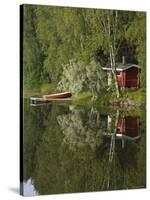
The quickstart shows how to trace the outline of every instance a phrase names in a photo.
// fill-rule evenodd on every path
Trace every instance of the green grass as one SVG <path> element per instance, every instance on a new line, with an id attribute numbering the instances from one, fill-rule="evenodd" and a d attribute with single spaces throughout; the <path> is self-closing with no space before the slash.
<path id="1" fill-rule="evenodd" d="M 56 86 L 53 84 L 45 83 L 41 85 L 39 85 L 39 87 L 27 89 L 24 90 L 24 98 L 28 98 L 32 96 L 39 97 L 40 97 L 45 94 L 51 94 L 57 92 Z"/>
<path id="2" fill-rule="evenodd" d="M 86 92 L 78 95 L 73 96 L 72 99 L 72 103 L 78 105 L 84 105 L 89 106 L 89 105 L 91 102 L 92 94 L 90 92 Z"/>
<path id="3" fill-rule="evenodd" d="M 113 107 L 117 108 L 114 106 L 112 106 L 110 102 L 117 101 L 126 101 L 126 102 L 130 101 L 134 102 L 135 106 L 136 107 L 141 108 L 145 108 L 146 106 L 146 93 L 145 89 L 140 89 L 136 90 L 125 90 L 120 92 L 120 96 L 117 100 L 116 96 L 115 91 L 111 91 L 107 92 L 108 91 L 99 92 L 101 93 L 97 95 L 95 99 L 91 93 L 88 92 L 77 95 L 72 97 L 72 101 L 74 105 L 75 104 L 79 106 L 92 107 L 98 108 L 105 107 L 105 108 L 109 107 Z M 120 110 L 124 110 L 123 106 Z M 129 109 L 130 110 L 132 110 L 131 106 Z M 128 108 L 125 108 L 125 112 L 127 109 Z M 118 107 L 117 109 L 119 109 Z"/>
<path id="4" fill-rule="evenodd" d="M 104 92 L 99 93 L 101 94 L 95 95 L 89 92 L 84 92 L 86 93 L 82 93 L 78 95 L 72 97 L 72 103 L 78 106 L 83 106 L 87 108 L 93 107 L 98 108 L 104 106 L 108 106 L 109 104 L 110 98 L 115 98 L 115 96 L 113 92 L 112 93 Z"/>

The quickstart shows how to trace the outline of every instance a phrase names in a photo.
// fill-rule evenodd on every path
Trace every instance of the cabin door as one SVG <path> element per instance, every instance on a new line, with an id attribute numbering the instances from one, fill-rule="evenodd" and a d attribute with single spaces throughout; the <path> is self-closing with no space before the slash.
<path id="1" fill-rule="evenodd" d="M 135 67 L 133 67 L 126 70 L 126 76 L 125 87 L 132 88 L 132 87 L 135 88 L 133 87 L 137 88 L 138 84 L 138 69 Z"/>

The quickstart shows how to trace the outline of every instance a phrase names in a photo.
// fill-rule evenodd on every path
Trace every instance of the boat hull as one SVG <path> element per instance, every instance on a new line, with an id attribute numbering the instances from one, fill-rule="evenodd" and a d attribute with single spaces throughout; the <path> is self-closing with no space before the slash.
<path id="1" fill-rule="evenodd" d="M 68 98 L 72 96 L 73 95 L 69 92 L 63 92 L 65 93 L 60 93 L 48 95 L 43 95 L 43 99 L 48 100 L 53 99 L 57 99 Z"/>

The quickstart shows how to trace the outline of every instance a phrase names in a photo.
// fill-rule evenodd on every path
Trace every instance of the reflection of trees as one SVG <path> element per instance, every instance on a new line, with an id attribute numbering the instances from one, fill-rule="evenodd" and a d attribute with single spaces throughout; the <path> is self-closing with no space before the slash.
<path id="1" fill-rule="evenodd" d="M 105 173 L 104 175 L 102 187 L 101 189 L 114 189 L 131 188 L 135 188 L 139 186 L 139 185 L 144 187 L 145 185 L 145 156 L 143 157 L 138 154 L 144 153 L 145 149 L 144 147 L 140 152 L 139 149 L 140 148 L 142 142 L 129 140 L 121 139 L 118 140 L 116 136 L 117 131 L 117 125 L 119 118 L 119 112 L 117 111 L 115 116 L 111 116 L 113 117 L 112 121 L 114 121 L 114 125 L 112 127 L 111 126 L 112 130 L 111 136 L 109 141 L 110 143 L 108 160 L 106 163 Z M 105 149 L 108 147 L 108 138 L 106 143 L 106 140 L 104 145 Z M 145 131 L 142 131 L 143 137 L 142 135 L 142 140 L 144 140 L 145 136 Z M 141 127 L 144 127 L 144 123 L 145 119 L 142 120 L 143 126 Z M 101 149 L 104 146 L 100 146 Z M 139 166 L 141 167 L 139 171 Z M 130 117 L 131 119 L 132 121 L 132 117 Z M 135 117 L 133 117 L 134 121 Z M 125 147 L 124 143 L 126 143 Z M 134 174 L 135 176 L 132 175 Z"/>
<path id="2" fill-rule="evenodd" d="M 145 153 L 145 137 L 143 137 L 138 142 L 128 141 L 123 150 L 120 141 L 116 140 L 115 143 L 115 149 L 112 162 L 109 162 L 110 142 L 110 138 L 101 135 L 106 127 L 107 116 L 99 113 L 98 111 L 92 110 L 87 111 L 82 109 L 79 110 L 72 107 L 68 113 L 68 111 L 58 107 L 56 104 L 51 107 L 47 107 L 44 112 L 42 110 L 40 114 L 43 119 L 38 125 L 36 120 L 40 120 L 37 116 L 38 115 L 37 110 L 30 114 L 30 118 L 26 117 L 27 122 L 26 122 L 33 131 L 25 135 L 27 143 L 26 144 L 26 149 L 25 153 L 28 152 L 27 160 L 34 160 L 28 164 L 32 165 L 31 170 L 25 165 L 27 173 L 34 181 L 35 188 L 39 194 L 50 194 L 59 193 L 76 192 L 97 191 L 111 189 L 133 188 L 140 185 L 140 186 L 145 184 L 145 163 L 142 161 Z M 144 125 L 142 130 L 144 134 L 145 129 Z M 35 147 L 34 156 L 32 151 Z M 34 134 L 38 132 L 38 135 Z"/>
<path id="3" fill-rule="evenodd" d="M 36 166 L 35 156 L 37 148 L 37 147 L 40 143 L 42 140 L 43 133 L 45 129 L 46 125 L 45 122 L 50 110 L 45 107 L 36 107 L 38 108 L 31 107 L 28 100 L 25 100 L 24 103 L 24 121 L 23 140 L 23 152 L 24 154 L 23 159 L 24 170 L 23 172 L 24 176 L 24 180 L 26 180 L 33 176 L 35 166 Z"/>
<path id="4" fill-rule="evenodd" d="M 131 187 L 136 188 L 136 186 L 141 185 L 140 182 L 141 181 L 135 180 L 134 179 L 135 176 L 138 179 L 138 176 L 141 174 L 140 169 L 141 171 L 141 166 L 139 165 L 140 166 L 137 165 L 138 155 L 138 144 L 132 141 L 128 141 L 128 143 L 126 146 L 126 148 L 122 148 L 121 142 L 118 140 L 116 140 L 115 143 L 115 148 L 113 154 L 113 160 L 110 160 L 110 148 L 108 151 L 107 158 L 109 158 L 105 162 L 106 167 L 105 168 L 105 172 L 103 175 L 103 177 L 102 190 L 111 189 L 118 189 L 133 188 Z M 145 178 L 143 175 L 143 179 Z M 133 183 L 134 181 L 134 185 Z"/>
<path id="5" fill-rule="evenodd" d="M 63 142 L 67 144 L 68 144 L 70 149 L 74 150 L 79 147 L 81 147 L 85 145 L 89 145 L 90 146 L 92 150 L 96 150 L 96 149 L 103 141 L 103 137 L 102 133 L 103 129 L 102 128 L 105 124 L 106 126 L 106 121 L 100 119 L 104 117 L 105 116 L 100 116 L 100 115 L 97 111 L 91 110 L 88 112 L 84 110 L 82 110 L 72 109 L 70 113 L 66 115 L 62 115 L 57 117 L 58 122 L 64 135 L 64 137 Z"/>
<path id="6" fill-rule="evenodd" d="M 116 114 L 112 115 L 112 124 L 110 128 L 112 132 L 111 138 L 108 140 L 103 137 L 103 132 L 107 131 L 106 128 L 106 122 L 107 116 L 101 115 L 96 111 L 92 110 L 88 112 L 81 110 L 72 109 L 71 112 L 67 115 L 58 116 L 57 119 L 65 137 L 63 141 L 68 145 L 70 149 L 76 151 L 77 148 L 81 148 L 85 145 L 89 145 L 94 152 L 96 153 L 96 157 L 101 159 L 101 161 L 104 161 L 105 165 L 103 180 L 101 186 L 101 190 L 108 189 L 119 189 L 123 188 L 132 187 L 132 184 L 128 183 L 127 178 L 128 180 L 128 174 L 132 174 L 135 167 L 138 168 L 137 164 L 138 156 L 138 143 L 131 141 L 126 141 L 126 148 L 122 148 L 121 141 L 116 140 L 117 126 L 118 121 L 119 117 L 119 113 L 117 110 Z M 103 159 L 107 157 L 107 159 Z M 137 183 L 138 185 L 138 180 Z"/>

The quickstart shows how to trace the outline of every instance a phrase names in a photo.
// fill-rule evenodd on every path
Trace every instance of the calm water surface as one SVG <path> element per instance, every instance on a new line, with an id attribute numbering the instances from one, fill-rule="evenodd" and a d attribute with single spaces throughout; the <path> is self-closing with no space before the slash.
<path id="1" fill-rule="evenodd" d="M 144 112 L 139 115 L 130 115 L 117 110 L 112 112 L 110 111 L 91 109 L 79 108 L 72 105 L 56 103 L 37 106 L 31 106 L 29 101 L 25 99 L 24 104 L 24 175 L 23 187 L 24 189 L 24 196 L 29 196 L 47 194 L 69 193 L 76 192 L 83 192 L 124 189 L 141 188 L 146 187 L 146 160 L 145 155 L 146 141 L 145 118 L 145 114 Z"/>

